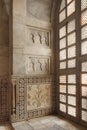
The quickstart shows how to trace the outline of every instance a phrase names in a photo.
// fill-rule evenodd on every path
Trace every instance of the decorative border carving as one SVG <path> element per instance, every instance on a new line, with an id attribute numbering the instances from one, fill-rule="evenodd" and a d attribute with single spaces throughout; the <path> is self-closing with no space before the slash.
<path id="1" fill-rule="evenodd" d="M 21 76 L 17 76 L 19 77 L 14 76 L 12 79 L 13 89 L 13 93 L 16 93 L 12 95 L 16 95 L 13 98 L 13 102 L 16 102 L 13 105 L 12 112 L 13 110 L 12 117 L 12 121 L 23 120 L 32 118 L 41 116 L 48 115 L 54 113 L 56 105 L 55 100 L 56 99 L 55 94 L 55 87 L 53 83 L 53 78 L 51 77 L 33 77 Z M 27 110 L 27 85 L 35 85 L 38 84 L 45 84 L 52 85 L 52 106 L 47 107 L 43 108 L 39 108 L 32 110 Z"/>
<path id="2" fill-rule="evenodd" d="M 40 109 L 32 111 L 31 110 L 28 114 L 27 112 L 29 119 L 31 119 L 37 117 L 47 116 L 52 114 L 56 114 L 56 110 L 55 106 L 51 108 Z"/>
<path id="3" fill-rule="evenodd" d="M 51 76 L 39 76 L 41 77 L 37 76 L 23 76 L 19 75 L 21 76 L 14 75 L 16 76 L 12 76 L 12 81 L 15 85 L 16 84 L 18 80 L 24 79 L 26 83 L 50 83 L 55 82 L 53 77 Z"/>

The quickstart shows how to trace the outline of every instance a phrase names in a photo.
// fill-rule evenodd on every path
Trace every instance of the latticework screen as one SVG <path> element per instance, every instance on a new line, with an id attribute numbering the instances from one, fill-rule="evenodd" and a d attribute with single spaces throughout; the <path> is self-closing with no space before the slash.
<path id="1" fill-rule="evenodd" d="M 58 87 L 58 109 L 60 114 L 75 120 L 86 126 L 87 126 L 87 0 L 62 0 L 60 5 L 59 12 L 59 24 L 57 25 L 58 27 L 58 37 L 57 48 L 58 46 L 57 53 L 58 58 L 57 71 L 58 79 L 57 84 L 59 84 Z"/>
<path id="2" fill-rule="evenodd" d="M 58 28 L 58 33 L 57 52 L 57 77 L 58 91 L 58 106 L 59 114 L 63 115 L 65 117 L 69 117 L 69 119 L 73 119 L 74 121 L 78 121 L 78 123 L 80 122 L 81 124 L 87 126 L 87 0 L 62 0 L 60 4 L 58 22 L 57 26 Z"/>
<path id="3" fill-rule="evenodd" d="M 82 58 L 81 63 L 81 117 L 82 121 L 83 121 L 87 122 L 87 0 L 81 0 L 81 54 Z"/>
<path id="4" fill-rule="evenodd" d="M 76 68 L 76 31 L 75 22 L 75 18 L 73 17 L 69 20 L 66 19 L 75 13 L 75 0 L 62 0 L 59 13 L 59 69 L 58 69 L 60 73 L 59 74 L 59 110 L 64 113 L 68 115 L 76 117 L 76 75 L 75 70 L 73 74 L 68 71 L 69 70 L 71 71 Z"/>
<path id="5" fill-rule="evenodd" d="M 82 98 L 81 102 L 82 100 L 81 109 L 81 118 L 82 120 L 87 122 L 87 61 L 85 62 L 83 62 L 81 68 L 82 68 L 81 71 L 81 100 Z"/>

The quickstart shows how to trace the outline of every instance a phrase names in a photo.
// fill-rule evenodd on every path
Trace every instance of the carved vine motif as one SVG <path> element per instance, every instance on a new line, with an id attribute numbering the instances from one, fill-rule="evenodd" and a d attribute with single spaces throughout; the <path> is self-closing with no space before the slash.
<path id="1" fill-rule="evenodd" d="M 7 77 L 0 77 L 0 122 L 3 121 L 7 121 L 9 117 L 9 106 L 8 101 L 9 103 L 8 96 L 9 82 L 9 81 Z"/>
<path id="2" fill-rule="evenodd" d="M 46 58 L 32 57 L 27 57 L 26 60 L 26 72 L 27 74 L 32 73 L 38 73 L 49 74 L 50 70 L 50 58 Z"/>
<path id="3" fill-rule="evenodd" d="M 41 45 L 40 44 L 42 45 L 49 46 L 49 44 L 50 40 L 49 42 L 50 32 L 45 31 L 41 30 L 39 30 L 28 28 L 28 41 L 32 43 L 31 44 Z"/>
<path id="4" fill-rule="evenodd" d="M 27 110 L 32 110 L 40 108 L 45 108 L 53 106 L 52 105 L 52 98 L 51 100 L 52 96 L 52 89 L 51 85 L 46 84 L 40 85 L 42 84 L 38 85 L 28 85 L 27 88 Z"/>

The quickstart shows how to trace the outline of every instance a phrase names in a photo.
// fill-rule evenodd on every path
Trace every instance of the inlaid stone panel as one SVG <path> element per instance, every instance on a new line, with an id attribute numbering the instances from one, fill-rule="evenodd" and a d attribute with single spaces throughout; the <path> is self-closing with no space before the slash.
<path id="1" fill-rule="evenodd" d="M 52 107 L 52 86 L 48 84 L 39 84 L 35 85 L 27 85 L 27 111 L 32 110 L 34 110 L 40 108 L 47 108 Z"/>
<path id="2" fill-rule="evenodd" d="M 13 96 L 12 113 L 12 121 L 23 120 L 37 117 L 49 115 L 55 113 L 56 102 L 55 89 L 53 77 L 35 77 L 21 76 L 19 77 L 15 76 L 12 81 L 13 87 Z"/>

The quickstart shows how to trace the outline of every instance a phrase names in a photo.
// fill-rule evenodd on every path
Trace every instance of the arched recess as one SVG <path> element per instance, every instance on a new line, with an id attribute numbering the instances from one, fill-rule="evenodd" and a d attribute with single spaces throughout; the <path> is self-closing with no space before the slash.
<path id="1" fill-rule="evenodd" d="M 57 106 L 58 114 L 59 114 L 67 118 L 87 126 L 87 87 L 86 83 L 87 75 L 87 70 L 86 66 L 87 62 L 87 50 L 86 52 L 87 46 L 86 44 L 87 40 L 87 28 L 86 30 L 87 24 L 87 16 L 86 18 L 87 10 L 87 1 L 85 0 L 62 0 L 57 3 L 56 14 L 56 24 L 55 28 L 56 32 L 56 38 L 55 36 L 56 42 L 56 72 L 57 72 L 56 76 L 57 96 Z"/>

